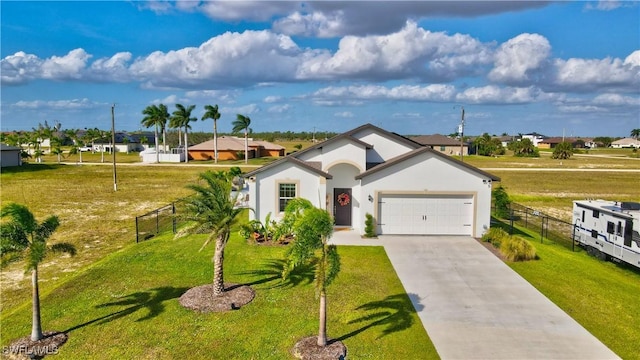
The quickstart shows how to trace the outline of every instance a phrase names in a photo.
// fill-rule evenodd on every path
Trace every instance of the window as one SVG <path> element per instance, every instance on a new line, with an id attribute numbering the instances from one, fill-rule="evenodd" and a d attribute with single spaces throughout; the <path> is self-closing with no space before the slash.
<path id="1" fill-rule="evenodd" d="M 607 233 L 612 234 L 614 233 L 615 225 L 614 223 L 609 221 L 608 223 L 607 221 Z"/>
<path id="2" fill-rule="evenodd" d="M 597 210 L 593 210 L 593 214 L 592 217 L 595 218 L 599 218 L 599 211 Z"/>
<path id="3" fill-rule="evenodd" d="M 592 230 L 591 232 L 591 236 L 592 238 L 596 238 L 597 240 L 598 234 L 597 230 Z"/>
<path id="4" fill-rule="evenodd" d="M 633 224 L 632 220 L 626 220 L 625 222 L 624 235 L 624 245 L 630 247 L 631 247 L 631 243 L 634 236 L 637 235 L 637 231 L 634 235 Z M 638 243 L 638 246 L 640 246 L 640 243 Z"/>
<path id="5" fill-rule="evenodd" d="M 446 146 L 440 146 L 440 151 L 446 151 Z"/>
<path id="6" fill-rule="evenodd" d="M 583 209 L 582 214 L 581 220 L 584 224 L 585 218 L 585 212 Z"/>
<path id="7" fill-rule="evenodd" d="M 622 222 L 620 221 L 619 220 L 617 226 L 616 231 L 616 235 L 621 236 L 622 236 Z"/>
<path id="8" fill-rule="evenodd" d="M 292 183 L 280 183 L 279 186 L 278 212 L 284 212 L 287 204 L 290 200 L 296 197 L 296 184 Z"/>

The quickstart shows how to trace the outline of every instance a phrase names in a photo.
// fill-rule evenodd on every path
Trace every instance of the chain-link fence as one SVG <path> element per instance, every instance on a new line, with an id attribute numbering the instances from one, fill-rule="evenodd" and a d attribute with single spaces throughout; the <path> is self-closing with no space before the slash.
<path id="1" fill-rule="evenodd" d="M 559 219 L 539 211 L 516 203 L 510 203 L 507 215 L 500 218 L 510 223 L 509 233 L 514 234 L 514 224 L 535 231 L 540 237 L 541 242 L 546 239 L 562 245 L 573 251 L 575 250 L 575 243 L 573 240 L 573 225 L 569 222 Z M 496 210 L 494 207 L 494 216 L 496 216 Z M 507 211 L 504 208 L 503 214 Z"/>
<path id="2" fill-rule="evenodd" d="M 162 232 L 171 231 L 175 234 L 180 221 L 177 215 L 183 213 L 185 202 L 183 198 L 140 216 L 137 216 L 135 220 L 136 230 L 136 242 L 147 240 Z"/>

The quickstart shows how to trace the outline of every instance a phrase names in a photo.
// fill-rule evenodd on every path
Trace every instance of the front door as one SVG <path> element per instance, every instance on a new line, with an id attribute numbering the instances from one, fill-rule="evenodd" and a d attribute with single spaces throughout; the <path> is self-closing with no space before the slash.
<path id="1" fill-rule="evenodd" d="M 334 199 L 333 199 L 335 223 L 336 226 L 352 226 L 352 193 L 350 188 L 335 188 L 334 191 Z"/>

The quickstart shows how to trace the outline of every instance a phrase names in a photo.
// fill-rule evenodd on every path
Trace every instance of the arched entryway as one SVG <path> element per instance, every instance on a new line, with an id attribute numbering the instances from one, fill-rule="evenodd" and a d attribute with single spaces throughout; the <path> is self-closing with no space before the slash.
<path id="1" fill-rule="evenodd" d="M 326 171 L 334 177 L 331 179 L 327 180 L 328 207 L 335 219 L 335 225 L 339 227 L 351 227 L 355 221 L 359 213 L 360 203 L 359 199 L 360 191 L 360 182 L 354 178 L 362 171 L 356 165 L 342 162 L 343 163 L 332 164 Z"/>

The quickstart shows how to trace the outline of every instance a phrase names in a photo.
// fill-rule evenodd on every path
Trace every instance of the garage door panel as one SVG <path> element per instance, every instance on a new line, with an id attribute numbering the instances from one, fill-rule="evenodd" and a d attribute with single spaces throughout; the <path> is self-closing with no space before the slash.
<path id="1" fill-rule="evenodd" d="M 382 195 L 379 206 L 380 225 L 382 234 L 417 234 L 422 235 L 426 234 L 459 235 L 473 235 L 473 197 L 469 195 L 439 195 L 430 196 L 418 195 Z"/>

